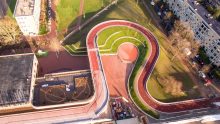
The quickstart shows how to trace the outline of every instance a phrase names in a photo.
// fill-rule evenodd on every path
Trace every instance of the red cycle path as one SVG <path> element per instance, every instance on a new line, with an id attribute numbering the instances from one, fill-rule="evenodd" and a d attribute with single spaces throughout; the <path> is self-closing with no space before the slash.
<path id="1" fill-rule="evenodd" d="M 156 100 L 150 95 L 146 89 L 146 82 L 150 75 L 154 67 L 159 55 L 159 46 L 157 41 L 155 37 L 147 30 L 142 26 L 131 22 L 119 20 L 113 20 L 115 21 L 110 21 L 104 22 L 98 25 L 91 30 L 93 31 L 89 33 L 91 34 L 87 37 L 88 42 L 87 47 L 90 49 L 97 49 L 97 47 L 95 43 L 94 42 L 96 39 L 98 33 L 104 29 L 108 27 L 115 26 L 126 26 L 135 29 L 143 33 L 147 39 L 148 37 L 148 41 L 151 47 L 151 52 L 147 61 L 138 79 L 138 91 L 140 96 L 144 102 L 153 108 L 162 112 L 176 112 L 202 108 L 206 107 L 210 107 L 211 102 L 220 100 L 218 99 L 208 99 L 192 100 L 184 101 L 173 103 L 162 103 Z M 97 58 L 90 58 L 90 62 L 91 60 L 94 64 Z"/>

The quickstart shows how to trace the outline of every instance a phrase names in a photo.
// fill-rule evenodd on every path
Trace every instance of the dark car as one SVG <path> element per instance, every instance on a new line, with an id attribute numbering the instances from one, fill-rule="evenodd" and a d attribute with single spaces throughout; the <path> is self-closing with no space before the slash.
<path id="1" fill-rule="evenodd" d="M 203 60 L 202 60 L 198 54 L 195 56 L 196 61 L 201 65 L 199 66 L 203 66 L 204 64 Z"/>

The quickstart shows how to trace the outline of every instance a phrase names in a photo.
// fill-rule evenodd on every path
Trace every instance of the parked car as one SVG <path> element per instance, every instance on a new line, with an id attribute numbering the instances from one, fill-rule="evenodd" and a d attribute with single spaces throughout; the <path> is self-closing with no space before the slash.
<path id="1" fill-rule="evenodd" d="M 206 78 L 206 76 L 204 72 L 200 71 L 198 72 L 200 77 L 204 79 Z"/>
<path id="2" fill-rule="evenodd" d="M 199 5 L 200 4 L 196 1 L 191 2 L 195 5 Z"/>
<path id="3" fill-rule="evenodd" d="M 204 64 L 203 60 L 202 60 L 198 54 L 195 56 L 196 61 L 201 65 L 199 66 L 203 66 Z"/>
<path id="4" fill-rule="evenodd" d="M 50 85 L 46 84 L 44 84 L 40 87 L 45 88 L 43 87 L 48 87 Z"/>

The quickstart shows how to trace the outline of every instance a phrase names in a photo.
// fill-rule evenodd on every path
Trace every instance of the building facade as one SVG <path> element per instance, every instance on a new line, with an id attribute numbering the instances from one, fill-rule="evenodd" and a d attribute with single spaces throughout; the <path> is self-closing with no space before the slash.
<path id="1" fill-rule="evenodd" d="M 194 33 L 195 37 L 200 43 L 201 45 L 205 47 L 205 50 L 210 59 L 212 63 L 218 66 L 220 66 L 220 23 L 213 19 L 213 18 L 207 11 L 203 6 L 193 0 L 165 0 L 165 1 L 169 6 L 170 10 L 174 11 L 173 12 L 180 20 L 188 23 L 192 29 Z"/>
<path id="2" fill-rule="evenodd" d="M 39 32 L 39 26 L 40 10 L 41 0 L 17 0 L 14 12 L 14 16 L 19 26 L 21 31 L 22 31 L 24 35 L 37 35 Z"/>

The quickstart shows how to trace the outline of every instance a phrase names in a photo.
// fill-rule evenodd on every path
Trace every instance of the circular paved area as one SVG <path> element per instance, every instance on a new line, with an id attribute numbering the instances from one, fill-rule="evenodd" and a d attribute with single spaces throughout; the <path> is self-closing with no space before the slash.
<path id="1" fill-rule="evenodd" d="M 135 62 L 135 61 L 138 57 L 138 50 L 136 46 L 130 43 L 124 43 L 120 45 L 118 49 L 118 53 L 117 53 L 119 58 L 120 58 L 122 62 L 129 63 Z"/>

